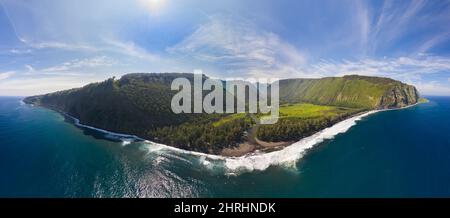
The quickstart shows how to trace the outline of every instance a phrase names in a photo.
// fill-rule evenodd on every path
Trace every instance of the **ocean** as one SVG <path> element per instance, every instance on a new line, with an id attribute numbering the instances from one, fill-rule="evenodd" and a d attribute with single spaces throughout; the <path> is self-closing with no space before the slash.
<path id="1" fill-rule="evenodd" d="M 77 125 L 76 121 L 48 109 L 26 105 L 17 97 L 0 97 L 0 197 L 450 197 L 450 97 L 428 97 L 430 102 L 399 110 L 382 111 L 350 120 L 303 140 L 291 147 L 278 153 L 233 159 L 227 159 L 184 152 L 165 146 L 125 136 L 116 135 Z"/>

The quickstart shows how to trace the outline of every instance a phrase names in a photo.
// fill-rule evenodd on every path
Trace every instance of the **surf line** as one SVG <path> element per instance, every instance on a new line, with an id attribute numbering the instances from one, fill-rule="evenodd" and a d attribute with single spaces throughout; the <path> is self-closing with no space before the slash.
<path id="1" fill-rule="evenodd" d="M 333 139 L 336 135 L 347 132 L 352 126 L 357 124 L 356 122 L 367 116 L 376 113 L 385 111 L 405 109 L 418 105 L 419 103 L 415 104 L 400 108 L 373 110 L 347 119 L 339 122 L 312 135 L 304 138 L 280 150 L 266 153 L 262 153 L 257 151 L 238 157 L 229 157 L 218 155 L 202 153 L 203 152 L 190 151 L 150 141 L 139 137 L 135 135 L 123 134 L 110 131 L 82 124 L 79 119 L 61 111 L 56 111 L 66 116 L 73 119 L 76 126 L 101 132 L 110 135 L 125 139 L 131 139 L 142 142 L 157 149 L 150 149 L 153 151 L 166 150 L 201 157 L 201 162 L 210 163 L 209 160 L 223 161 L 223 164 L 227 171 L 232 173 L 246 171 L 253 171 L 255 170 L 262 171 L 273 165 L 292 165 L 304 156 L 305 152 L 320 143 L 327 139 Z"/>
<path id="2" fill-rule="evenodd" d="M 356 124 L 355 122 L 368 115 L 378 112 L 379 111 L 370 111 L 363 114 L 349 118 L 337 123 L 332 126 L 322 130 L 311 136 L 302 139 L 280 150 L 267 153 L 256 152 L 247 154 L 240 157 L 229 157 L 218 155 L 202 153 L 203 152 L 190 151 L 146 140 L 134 135 L 122 134 L 82 124 L 79 119 L 65 113 L 62 114 L 74 120 L 74 124 L 77 126 L 101 132 L 106 134 L 128 139 L 134 139 L 138 141 L 141 141 L 151 147 L 155 148 L 150 151 L 166 150 L 200 157 L 202 162 L 210 163 L 209 160 L 223 161 L 224 166 L 228 172 L 235 172 L 259 170 L 260 171 L 267 169 L 270 165 L 279 165 L 293 163 L 302 157 L 305 151 L 310 148 L 326 139 L 331 139 L 337 134 L 345 132 L 352 126 Z"/>

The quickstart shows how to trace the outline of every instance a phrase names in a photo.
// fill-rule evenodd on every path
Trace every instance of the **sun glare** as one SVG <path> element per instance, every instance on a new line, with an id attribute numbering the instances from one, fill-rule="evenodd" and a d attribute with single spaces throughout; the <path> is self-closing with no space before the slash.
<path id="1" fill-rule="evenodd" d="M 154 14 L 156 13 L 160 13 L 162 9 L 165 4 L 166 0 L 139 0 L 142 6 L 143 6 L 152 13 Z"/>

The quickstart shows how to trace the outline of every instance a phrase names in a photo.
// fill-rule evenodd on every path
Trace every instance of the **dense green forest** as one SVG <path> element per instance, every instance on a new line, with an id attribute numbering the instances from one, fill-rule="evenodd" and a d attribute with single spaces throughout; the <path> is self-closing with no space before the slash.
<path id="1" fill-rule="evenodd" d="M 193 82 L 194 74 L 180 73 L 172 73 L 154 74 L 139 73 L 125 75 L 118 79 L 112 78 L 102 82 L 90 84 L 80 88 L 25 98 L 24 102 L 50 108 L 76 117 L 84 124 L 120 133 L 133 134 L 146 139 L 185 149 L 211 153 L 220 153 L 221 149 L 237 147 L 241 143 L 249 141 L 249 137 L 256 137 L 261 140 L 268 141 L 292 141 L 307 136 L 357 113 L 370 109 L 400 107 L 416 103 L 418 99 L 418 93 L 414 87 L 391 79 L 373 77 L 351 76 L 317 79 L 289 79 L 280 81 L 280 118 L 277 124 L 271 125 L 263 125 L 257 128 L 256 135 L 248 136 L 248 131 L 255 126 L 255 122 L 247 114 L 208 114 L 204 113 L 194 114 L 174 114 L 171 109 L 171 99 L 177 92 L 170 89 L 172 81 L 176 78 L 183 77 Z"/>

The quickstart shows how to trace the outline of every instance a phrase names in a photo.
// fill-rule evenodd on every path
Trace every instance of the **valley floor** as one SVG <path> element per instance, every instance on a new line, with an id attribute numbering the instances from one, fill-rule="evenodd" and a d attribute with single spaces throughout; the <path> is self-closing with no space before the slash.
<path id="1" fill-rule="evenodd" d="M 258 130 L 261 125 L 254 125 L 251 129 L 247 131 L 247 140 L 236 147 L 232 148 L 226 148 L 221 151 L 220 155 L 234 157 L 243 156 L 256 151 L 269 152 L 279 150 L 303 138 L 314 134 L 315 133 L 333 125 L 338 122 L 349 118 L 361 113 L 362 109 L 317 105 L 305 103 L 299 104 L 288 104 L 280 106 L 280 120 L 282 124 L 274 124 L 275 127 L 262 126 L 266 134 L 262 136 L 266 138 L 272 138 L 275 140 L 263 140 L 258 137 Z M 236 114 L 219 120 L 217 123 L 223 124 L 230 121 L 235 117 L 235 119 L 241 119 L 242 115 Z M 276 136 L 279 134 L 286 134 L 290 136 L 280 137 Z M 326 122 L 321 121 L 326 120 Z"/>

